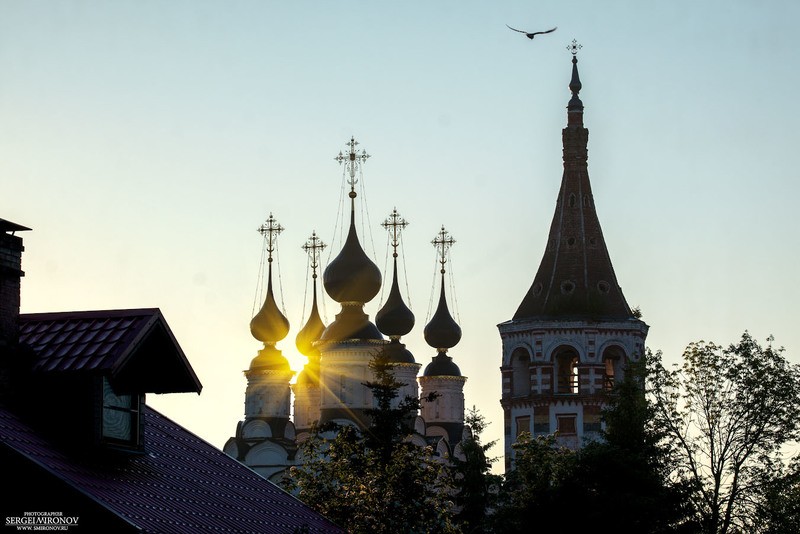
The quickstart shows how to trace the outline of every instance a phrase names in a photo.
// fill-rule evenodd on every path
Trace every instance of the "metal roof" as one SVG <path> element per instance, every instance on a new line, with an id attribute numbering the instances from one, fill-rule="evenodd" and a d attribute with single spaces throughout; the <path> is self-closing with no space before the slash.
<path id="1" fill-rule="evenodd" d="M 37 355 L 32 367 L 32 372 L 74 372 L 106 374 L 114 378 L 127 370 L 136 369 L 137 377 L 130 379 L 138 382 L 144 392 L 200 392 L 202 386 L 158 308 L 141 309 L 57 312 L 20 315 L 20 343 L 30 346 Z"/>
<path id="2" fill-rule="evenodd" d="M 144 406 L 145 454 L 99 458 L 93 455 L 76 454 L 51 441 L 6 407 L 0 406 L 0 444 L 14 450 L 28 462 L 31 470 L 43 471 L 67 483 L 87 499 L 97 503 L 142 531 L 149 533 L 192 533 L 215 532 L 238 533 L 284 533 L 298 531 L 317 533 L 343 531 L 290 494 L 151 408 Z"/>

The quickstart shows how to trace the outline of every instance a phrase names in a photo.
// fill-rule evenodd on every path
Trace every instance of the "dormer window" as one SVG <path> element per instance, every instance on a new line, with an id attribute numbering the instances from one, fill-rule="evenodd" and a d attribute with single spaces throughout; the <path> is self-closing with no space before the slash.
<path id="1" fill-rule="evenodd" d="M 103 377 L 103 398 L 101 432 L 102 442 L 128 448 L 140 448 L 142 443 L 141 437 L 140 416 L 141 397 L 137 394 L 129 394 L 121 395 L 116 393 L 106 377 Z"/>

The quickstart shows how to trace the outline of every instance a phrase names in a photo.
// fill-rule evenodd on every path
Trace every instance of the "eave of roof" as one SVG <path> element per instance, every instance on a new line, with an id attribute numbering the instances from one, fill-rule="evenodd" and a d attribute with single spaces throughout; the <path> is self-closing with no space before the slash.
<path id="1" fill-rule="evenodd" d="M 20 314 L 20 342 L 31 347 L 37 356 L 32 367 L 33 373 L 92 373 L 108 375 L 112 379 L 124 382 L 127 388 L 144 392 L 166 393 L 171 392 L 201 392 L 202 385 L 158 308 L 80 311 Z"/>

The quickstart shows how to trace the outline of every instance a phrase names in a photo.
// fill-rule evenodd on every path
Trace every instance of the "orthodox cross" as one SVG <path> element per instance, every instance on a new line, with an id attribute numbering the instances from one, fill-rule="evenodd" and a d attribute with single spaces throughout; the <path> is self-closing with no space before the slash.
<path id="1" fill-rule="evenodd" d="M 304 245 L 302 245 L 302 249 L 308 254 L 311 262 L 313 277 L 315 279 L 317 278 L 316 269 L 317 269 L 319 256 L 321 252 L 327 245 L 317 237 L 315 231 L 313 231 L 312 235 Z"/>
<path id="2" fill-rule="evenodd" d="M 441 265 L 441 274 L 445 273 L 444 266 L 446 262 L 446 256 L 448 251 L 455 241 L 444 228 L 444 225 L 431 243 L 438 249 L 439 257 L 439 262 Z"/>
<path id="3" fill-rule="evenodd" d="M 350 178 L 348 182 L 351 187 L 351 192 L 354 192 L 357 181 L 355 178 L 357 168 L 370 157 L 363 149 L 360 154 L 356 152 L 356 147 L 359 143 L 355 141 L 351 136 L 351 140 L 345 145 L 349 147 L 349 154 L 344 154 L 340 151 L 338 155 L 335 158 L 340 164 L 345 163 L 345 171 L 349 171 Z"/>
<path id="4" fill-rule="evenodd" d="M 284 229 L 270 213 L 268 220 L 258 228 L 258 232 L 264 237 L 268 254 L 268 262 L 272 263 L 272 253 L 274 250 L 277 237 Z"/>
<path id="5" fill-rule="evenodd" d="M 567 50 L 571 52 L 573 56 L 577 55 L 578 50 L 582 48 L 582 45 L 578 44 L 576 40 L 574 39 L 573 39 L 572 43 L 566 47 Z"/>
<path id="6" fill-rule="evenodd" d="M 395 207 L 390 215 L 381 225 L 390 233 L 392 239 L 393 255 L 394 259 L 398 256 L 397 251 L 399 234 L 409 223 L 399 215 Z"/>

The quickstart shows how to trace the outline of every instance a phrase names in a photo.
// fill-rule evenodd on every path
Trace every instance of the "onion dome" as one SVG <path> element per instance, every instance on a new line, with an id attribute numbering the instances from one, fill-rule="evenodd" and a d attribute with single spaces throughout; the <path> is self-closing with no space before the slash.
<path id="1" fill-rule="evenodd" d="M 317 302 L 317 270 L 319 253 L 327 246 L 314 233 L 302 247 L 309 255 L 310 265 L 312 267 L 313 295 L 312 307 L 308 320 L 296 337 L 296 346 L 300 353 L 308 357 L 308 363 L 296 378 L 299 384 L 319 385 L 320 352 L 314 345 L 321 337 L 326 327 L 320 317 Z"/>
<path id="2" fill-rule="evenodd" d="M 390 233 L 393 250 L 393 280 L 389 295 L 384 305 L 377 313 L 375 322 L 380 331 L 390 337 L 398 337 L 408 334 L 415 324 L 415 318 L 413 313 L 405 304 L 400 293 L 398 280 L 397 263 L 399 239 L 400 231 L 408 225 L 407 221 L 401 217 L 395 208 L 392 213 L 382 224 Z"/>
<path id="3" fill-rule="evenodd" d="M 454 346 L 460 341 L 462 333 L 460 327 L 451 316 L 447 304 L 445 294 L 444 285 L 442 285 L 439 303 L 437 309 L 429 323 L 425 326 L 424 333 L 424 337 L 428 345 L 443 352 Z"/>
<path id="4" fill-rule="evenodd" d="M 375 321 L 377 326 L 382 333 L 388 336 L 402 336 L 408 334 L 415 324 L 415 318 L 413 313 L 405 304 L 400 293 L 397 278 L 397 266 L 395 262 L 394 269 L 394 275 L 390 293 L 384 305 L 377 313 Z"/>
<path id="5" fill-rule="evenodd" d="M 250 323 L 250 327 L 251 333 L 255 339 L 264 343 L 274 344 L 285 338 L 289 331 L 289 322 L 285 315 L 279 309 L 273 295 L 271 277 L 271 265 L 270 270 L 268 288 L 266 300 L 259 311 L 252 319 Z"/>
<path id="6" fill-rule="evenodd" d="M 320 317 L 318 311 L 316 297 L 315 295 L 311 313 L 308 320 L 296 337 L 296 347 L 301 354 L 308 356 L 315 352 L 314 343 L 319 340 L 326 327 Z"/>
<path id="7" fill-rule="evenodd" d="M 405 344 L 401 343 L 398 338 L 394 338 L 383 348 L 383 353 L 389 363 L 416 363 L 413 354 L 406 348 Z"/>
<path id="8" fill-rule="evenodd" d="M 427 377 L 434 376 L 462 376 L 459 367 L 453 362 L 452 358 L 448 356 L 443 352 L 439 352 L 425 368 L 423 375 Z"/>
<path id="9" fill-rule="evenodd" d="M 424 330 L 424 337 L 429 346 L 437 349 L 438 353 L 424 371 L 424 376 L 461 376 L 460 369 L 446 353 L 448 349 L 453 347 L 460 341 L 462 332 L 460 327 L 451 316 L 447 304 L 445 292 L 445 267 L 447 251 L 456 241 L 450 236 L 443 226 L 436 239 L 432 242 L 439 250 L 439 261 L 441 265 L 441 288 L 439 302 L 436 311 Z"/>
<path id="10" fill-rule="evenodd" d="M 264 347 L 252 361 L 250 367 L 251 369 L 289 369 L 288 360 L 274 347 L 277 342 L 285 338 L 289 331 L 289 322 L 285 315 L 281 312 L 275 300 L 272 287 L 272 254 L 276 237 L 283 229 L 270 214 L 266 223 L 259 228 L 259 232 L 265 237 L 265 244 L 268 255 L 268 283 L 266 299 L 258 313 L 250 321 L 250 331 L 254 338 L 264 343 Z"/>
<path id="11" fill-rule="evenodd" d="M 382 280 L 380 270 L 370 259 L 361 247 L 356 231 L 354 219 L 354 212 L 351 207 L 351 220 L 348 235 L 342 249 L 335 259 L 331 261 L 325 270 L 323 277 L 323 281 L 325 289 L 332 299 L 340 303 L 351 302 L 366 303 L 376 296 L 380 289 Z M 355 199 L 355 192 L 350 192 L 351 199 Z"/>
<path id="12" fill-rule="evenodd" d="M 319 341 L 375 340 L 384 340 L 383 336 L 376 326 L 370 321 L 368 315 L 364 313 L 360 303 L 343 302 L 341 312 L 336 315 L 334 320 L 331 324 L 327 326 Z"/>

